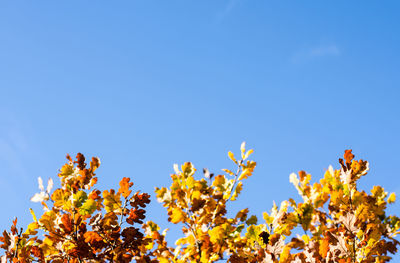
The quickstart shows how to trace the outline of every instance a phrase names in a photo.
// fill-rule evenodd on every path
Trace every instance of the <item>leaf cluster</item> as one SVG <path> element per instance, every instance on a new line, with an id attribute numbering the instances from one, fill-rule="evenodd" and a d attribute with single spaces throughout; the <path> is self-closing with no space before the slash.
<path id="1" fill-rule="evenodd" d="M 78 153 L 75 160 L 67 156 L 68 161 L 60 170 L 61 187 L 50 193 L 54 183 L 50 179 L 45 191 L 42 178 L 38 179 L 40 192 L 34 195 L 31 200 L 42 204 L 44 211 L 39 219 L 31 209 L 33 221 L 25 230 L 17 228 L 17 220 L 13 221 L 10 231 L 4 231 L 0 239 L 0 246 L 5 251 L 0 262 L 152 262 L 201 263 L 222 261 L 235 263 L 256 262 L 339 262 L 343 263 L 358 262 L 388 262 L 400 244 L 396 237 L 400 232 L 400 220 L 398 216 L 386 214 L 387 205 L 393 203 L 396 197 L 394 193 L 389 194 L 380 186 L 374 186 L 369 193 L 358 189 L 357 182 L 369 172 L 369 162 L 362 160 L 355 160 L 351 150 L 346 150 L 336 170 L 331 165 L 319 181 L 312 183 L 311 175 L 304 171 L 291 174 L 288 180 L 293 184 L 299 195 L 296 199 L 290 198 L 278 205 L 274 203 L 271 210 L 263 213 L 261 222 L 245 208 L 235 213 L 228 213 L 228 203 L 236 201 L 242 190 L 245 182 L 254 172 L 257 163 L 248 159 L 254 150 L 247 150 L 244 142 L 238 158 L 230 151 L 227 156 L 233 161 L 234 169 L 223 169 L 221 174 L 215 174 L 206 169 L 198 176 L 193 163 L 187 162 L 180 166 L 174 164 L 174 172 L 171 176 L 172 185 L 155 189 L 156 198 L 166 209 L 169 222 L 182 226 L 182 235 L 172 246 L 166 241 L 167 229 L 163 231 L 154 221 L 145 221 L 146 206 L 150 201 L 149 194 L 132 191 L 133 182 L 125 176 L 120 182 L 118 191 L 113 189 L 101 191 L 95 188 L 97 181 L 95 171 L 100 165 L 99 158 L 93 158 L 88 166 L 83 155 Z"/>
<path id="2" fill-rule="evenodd" d="M 10 232 L 4 231 L 0 241 L 5 253 L 2 257 L 2 262 L 60 262 L 130 262 L 134 259 L 138 262 L 148 262 L 148 256 L 146 256 L 146 244 L 149 242 L 139 228 L 145 217 L 145 207 L 150 201 L 150 196 L 145 193 L 132 193 L 131 189 L 133 185 L 129 178 L 123 178 L 120 183 L 120 187 L 117 192 L 113 189 L 101 191 L 93 187 L 98 182 L 95 172 L 100 165 L 100 160 L 93 157 L 88 168 L 85 162 L 85 157 L 79 152 L 74 162 L 71 157 L 67 156 L 68 161 L 61 169 L 58 175 L 61 182 L 61 187 L 57 189 L 50 195 L 52 181 L 50 180 L 45 194 L 41 179 L 39 179 L 39 186 L 41 193 L 34 195 L 31 200 L 37 202 L 41 202 L 44 211 L 39 219 L 31 208 L 33 222 L 27 226 L 26 230 L 17 231 L 15 219 Z"/>

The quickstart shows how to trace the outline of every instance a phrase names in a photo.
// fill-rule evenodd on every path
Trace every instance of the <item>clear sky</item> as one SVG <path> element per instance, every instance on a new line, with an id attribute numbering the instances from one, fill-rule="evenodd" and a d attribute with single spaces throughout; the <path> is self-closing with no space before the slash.
<path id="1" fill-rule="evenodd" d="M 362 179 L 360 187 L 368 191 L 373 185 L 383 185 L 387 191 L 399 193 L 400 133 L 400 36 L 400 1 L 258 1 L 254 0 L 166 1 L 77 1 L 32 1 L 8 0 L 0 2 L 0 228 L 8 228 L 13 217 L 18 216 L 22 222 L 30 221 L 29 206 L 40 212 L 40 206 L 28 200 L 37 190 L 37 177 L 58 179 L 57 171 L 65 161 L 65 154 L 84 153 L 87 157 L 98 156 L 103 161 L 98 173 L 101 189 L 116 187 L 123 176 L 131 177 L 137 188 L 153 195 L 148 217 L 166 226 L 166 210 L 154 199 L 154 186 L 169 186 L 173 163 L 192 161 L 197 168 L 207 167 L 216 174 L 223 168 L 231 168 L 227 150 L 238 152 L 242 141 L 255 150 L 253 157 L 258 163 L 255 173 L 245 185 L 243 193 L 233 208 L 249 207 L 252 213 L 261 217 L 262 212 L 270 209 L 273 200 L 278 202 L 298 194 L 288 179 L 291 172 L 307 170 L 317 181 L 330 164 L 338 167 L 337 159 L 345 149 L 352 148 L 356 156 L 370 161 L 371 173 Z M 399 213 L 400 205 L 393 205 L 390 211 Z"/>

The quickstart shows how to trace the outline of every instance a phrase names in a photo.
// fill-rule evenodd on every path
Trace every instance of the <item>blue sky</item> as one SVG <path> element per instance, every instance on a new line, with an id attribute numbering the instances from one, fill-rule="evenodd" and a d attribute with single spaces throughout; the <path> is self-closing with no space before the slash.
<path id="1" fill-rule="evenodd" d="M 356 156 L 370 161 L 371 174 L 361 180 L 361 188 L 368 190 L 374 185 L 383 185 L 387 191 L 400 191 L 398 166 L 400 159 L 399 121 L 400 55 L 399 12 L 400 1 L 252 1 L 246 0 L 210 1 L 1 1 L 0 7 L 0 204 L 2 208 L 1 229 L 8 228 L 12 218 L 17 215 L 23 223 L 30 221 L 29 206 L 40 212 L 40 207 L 28 200 L 37 190 L 37 177 L 57 179 L 57 171 L 65 161 L 64 154 L 81 152 L 88 156 L 99 156 L 103 163 L 98 173 L 101 189 L 116 187 L 123 176 L 130 176 L 138 189 L 153 193 L 154 186 L 169 186 L 173 163 L 192 161 L 199 170 L 204 167 L 218 173 L 221 168 L 231 168 L 227 150 L 238 152 L 242 140 L 255 150 L 254 159 L 259 163 L 254 176 L 248 180 L 242 195 L 232 209 L 247 207 L 256 215 L 270 209 L 273 200 L 279 202 L 297 194 L 288 179 L 291 172 L 306 170 L 318 180 L 330 164 L 338 167 L 337 160 L 345 149 L 352 148 Z M 153 198 L 148 217 L 166 226 L 166 211 Z M 393 205 L 389 211 L 399 211 L 400 205 Z"/>

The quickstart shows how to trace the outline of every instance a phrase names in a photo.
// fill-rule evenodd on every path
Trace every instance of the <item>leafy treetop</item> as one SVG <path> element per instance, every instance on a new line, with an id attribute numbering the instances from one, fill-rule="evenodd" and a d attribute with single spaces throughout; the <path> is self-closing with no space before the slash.
<path id="1" fill-rule="evenodd" d="M 257 163 L 248 159 L 254 150 L 247 151 L 244 142 L 241 146 L 240 159 L 229 151 L 228 155 L 234 164 L 235 170 L 223 169 L 223 174 L 215 175 L 205 168 L 201 176 L 196 176 L 196 170 L 191 162 L 184 163 L 181 167 L 174 165 L 175 173 L 171 175 L 172 185 L 155 189 L 157 199 L 167 210 L 169 222 L 182 225 L 182 236 L 171 247 L 166 240 L 166 230 L 160 232 L 160 227 L 153 221 L 144 222 L 146 205 L 150 202 L 148 193 L 131 193 L 133 184 L 128 177 L 122 179 L 118 191 L 111 189 L 102 192 L 94 188 L 97 182 L 95 172 L 100 164 L 99 158 L 93 158 L 88 168 L 83 154 L 78 154 L 75 161 L 67 155 L 68 161 L 60 170 L 61 187 L 50 193 L 54 182 L 49 180 L 46 191 L 40 178 L 39 183 L 40 193 L 35 194 L 30 200 L 43 203 L 44 212 L 38 220 L 32 209 L 33 221 L 25 231 L 17 229 L 15 219 L 10 232 L 4 231 L 0 243 L 5 252 L 1 258 L 2 262 L 154 262 L 198 263 L 224 261 L 233 263 L 258 262 L 330 262 L 351 263 L 388 262 L 400 244 L 395 238 L 400 232 L 400 219 L 396 216 L 386 214 L 387 204 L 395 202 L 395 193 L 389 194 L 380 186 L 374 186 L 370 194 L 357 188 L 357 181 L 369 171 L 368 161 L 355 160 L 351 150 L 346 150 L 343 159 L 339 159 L 339 169 L 329 168 L 318 182 L 311 183 L 311 175 L 303 171 L 291 174 L 289 178 L 299 194 L 299 202 L 291 198 L 278 205 L 274 204 L 270 212 L 264 212 L 261 224 L 256 216 L 250 216 L 248 208 L 244 208 L 230 216 L 227 212 L 227 204 L 236 200 L 242 191 L 245 182 L 253 173 Z"/>
<path id="2" fill-rule="evenodd" d="M 99 158 L 93 158 L 88 168 L 83 154 L 78 153 L 74 162 L 68 154 L 68 162 L 61 169 L 58 175 L 61 181 L 61 187 L 57 189 L 50 195 L 50 191 L 53 183 L 51 179 L 45 192 L 41 177 L 39 181 L 40 193 L 34 195 L 31 200 L 42 204 L 44 211 L 39 220 L 31 208 L 33 221 L 25 231 L 17 229 L 15 220 L 10 232 L 4 231 L 0 241 L 6 253 L 1 257 L 2 262 L 92 262 L 130 262 L 134 259 L 138 262 L 149 262 L 149 258 L 146 254 L 146 245 L 149 241 L 137 226 L 142 224 L 145 216 L 145 206 L 150 202 L 148 193 L 132 193 L 131 189 L 133 184 L 129 178 L 124 178 L 119 182 L 120 187 L 118 191 L 112 189 L 101 192 L 93 187 L 97 182 L 95 171 L 100 165 Z M 43 233 L 43 238 L 39 237 L 39 232 Z"/>

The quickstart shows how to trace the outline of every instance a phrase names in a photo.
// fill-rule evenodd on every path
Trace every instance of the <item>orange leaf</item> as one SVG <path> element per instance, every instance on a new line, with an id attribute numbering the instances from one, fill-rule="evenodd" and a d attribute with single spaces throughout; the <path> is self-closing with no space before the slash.
<path id="1" fill-rule="evenodd" d="M 62 224 L 60 226 L 64 231 L 64 232 L 68 234 L 72 232 L 73 230 L 72 223 L 71 219 L 68 214 L 64 214 L 61 218 Z"/>
<path id="2" fill-rule="evenodd" d="M 326 257 L 329 250 L 329 238 L 324 238 L 321 242 L 319 249 L 319 251 L 320 255 L 324 258 Z"/>
<path id="3" fill-rule="evenodd" d="M 102 237 L 101 239 L 100 235 L 93 231 L 89 231 L 84 234 L 85 242 L 91 243 L 98 242 L 102 241 Z"/>
<path id="4" fill-rule="evenodd" d="M 352 151 L 350 148 L 349 150 L 345 150 L 344 156 L 344 160 L 345 159 L 347 164 L 351 164 L 352 159 L 353 161 L 354 155 L 353 156 Z"/>
<path id="5" fill-rule="evenodd" d="M 132 191 L 128 189 L 133 185 L 133 182 L 130 182 L 130 178 L 126 177 L 125 177 L 119 182 L 120 187 L 118 192 L 121 193 L 124 198 L 126 198 L 130 195 Z"/>
<path id="6" fill-rule="evenodd" d="M 90 163 L 90 172 L 93 173 L 100 165 L 100 159 L 97 157 L 92 157 L 92 161 Z"/>

